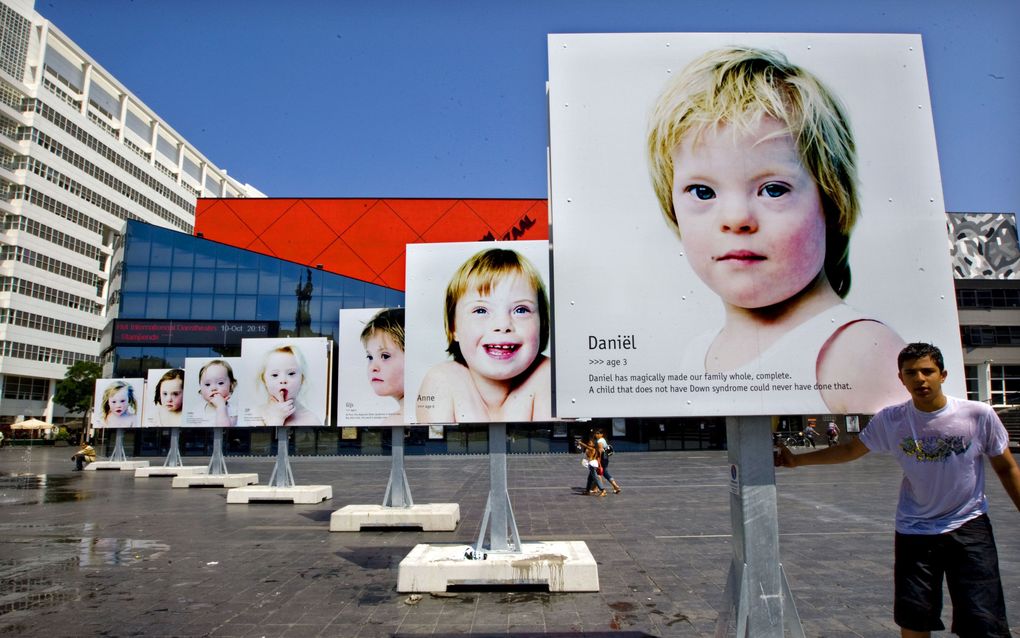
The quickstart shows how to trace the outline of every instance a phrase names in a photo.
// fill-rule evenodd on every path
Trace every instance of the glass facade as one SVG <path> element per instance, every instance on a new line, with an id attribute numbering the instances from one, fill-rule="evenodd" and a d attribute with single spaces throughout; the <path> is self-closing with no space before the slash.
<path id="1" fill-rule="evenodd" d="M 336 339 L 340 308 L 397 307 L 404 305 L 403 292 L 132 220 L 125 230 L 119 289 L 110 296 L 116 300 L 110 316 L 118 321 L 135 320 L 228 321 L 261 321 L 274 326 L 275 336 L 325 337 Z M 240 346 L 148 346 L 117 344 L 111 324 L 104 336 L 104 361 L 113 377 L 144 377 L 148 368 L 183 367 L 185 357 L 240 356 Z M 328 454 L 344 453 L 360 453 L 360 436 L 353 441 L 341 441 L 336 428 L 311 428 L 293 432 L 295 453 Z M 267 454 L 275 451 L 275 441 L 269 429 L 233 430 L 225 441 L 226 454 Z M 169 431 L 143 430 L 126 433 L 125 445 L 143 455 L 166 454 L 169 443 Z M 205 455 L 211 452 L 211 431 L 181 429 L 181 454 Z"/>

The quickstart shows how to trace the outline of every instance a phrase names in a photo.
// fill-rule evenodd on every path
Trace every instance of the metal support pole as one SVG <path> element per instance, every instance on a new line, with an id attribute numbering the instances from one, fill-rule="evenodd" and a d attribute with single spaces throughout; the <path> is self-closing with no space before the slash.
<path id="1" fill-rule="evenodd" d="M 506 423 L 489 423 L 490 489 L 487 502 L 474 552 L 476 558 L 484 555 L 484 539 L 487 526 L 490 530 L 488 553 L 521 553 L 522 546 L 508 494 L 506 455 Z"/>
<path id="2" fill-rule="evenodd" d="M 116 431 L 114 449 L 109 460 L 112 462 L 122 462 L 128 460 L 125 452 L 123 443 L 124 439 L 124 430 L 119 427 Z"/>
<path id="3" fill-rule="evenodd" d="M 276 427 L 277 437 L 277 458 L 269 482 L 269 487 L 295 487 L 293 475 L 289 461 L 288 448 L 288 436 L 289 428 L 285 426 Z"/>
<path id="4" fill-rule="evenodd" d="M 163 465 L 165 467 L 180 467 L 184 465 L 179 450 L 179 437 L 180 431 L 179 427 L 173 427 L 171 430 L 170 449 Z"/>
<path id="5" fill-rule="evenodd" d="M 736 610 L 736 638 L 783 638 L 785 629 L 795 638 L 805 637 L 779 557 L 778 519 L 770 417 L 727 417 L 728 456 L 731 466 L 730 494 L 733 555 L 724 596 L 724 606 L 716 627 L 716 638 L 726 637 L 732 610 Z"/>
<path id="6" fill-rule="evenodd" d="M 207 470 L 207 474 L 216 476 L 229 474 L 225 461 L 223 453 L 223 428 L 217 427 L 213 429 L 213 446 L 211 459 Z"/>
<path id="7" fill-rule="evenodd" d="M 391 463 L 390 474 L 382 506 L 387 507 L 396 507 L 409 508 L 413 506 L 413 502 L 409 485 L 404 466 L 404 436 L 405 430 L 404 425 L 391 427 L 392 436 L 391 447 Z"/>

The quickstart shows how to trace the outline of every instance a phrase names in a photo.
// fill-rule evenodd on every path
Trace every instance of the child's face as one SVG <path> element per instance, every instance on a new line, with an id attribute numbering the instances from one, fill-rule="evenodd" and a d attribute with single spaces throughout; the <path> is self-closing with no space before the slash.
<path id="1" fill-rule="evenodd" d="M 183 383 L 181 379 L 169 379 L 164 381 L 160 385 L 160 404 L 169 411 L 174 412 L 180 411 L 182 407 Z"/>
<path id="2" fill-rule="evenodd" d="M 469 369 L 485 377 L 496 380 L 509 380 L 526 371 L 540 353 L 539 348 L 541 322 L 536 289 L 522 276 L 511 276 L 495 281 L 488 295 L 484 295 L 477 289 L 467 291 L 457 302 L 454 315 L 454 335 Z"/>
<path id="3" fill-rule="evenodd" d="M 404 397 L 404 352 L 394 341 L 389 334 L 378 331 L 366 339 L 367 372 L 370 383 L 376 395 L 400 398 Z"/>
<path id="4" fill-rule="evenodd" d="M 116 416 L 121 416 L 127 414 L 129 409 L 128 390 L 127 388 L 122 388 L 111 395 L 108 401 L 109 411 L 110 414 Z"/>
<path id="5" fill-rule="evenodd" d="M 207 402 L 211 402 L 212 396 L 218 396 L 224 399 L 229 399 L 231 395 L 231 382 L 230 375 L 224 366 L 218 364 L 207 367 L 200 380 L 200 394 Z"/>
<path id="6" fill-rule="evenodd" d="M 745 308 L 763 308 L 787 300 L 807 287 L 820 273 L 824 264 L 826 224 L 817 185 L 802 164 L 794 141 L 779 121 L 765 116 L 755 130 L 740 134 L 727 124 L 705 131 L 694 145 L 690 135 L 674 148 L 674 207 L 687 259 L 698 276 L 729 305 Z"/>
<path id="7" fill-rule="evenodd" d="M 296 398 L 301 388 L 303 380 L 303 373 L 298 365 L 296 358 L 293 354 L 285 352 L 273 352 L 266 359 L 263 381 L 270 396 L 278 401 L 285 401 Z"/>

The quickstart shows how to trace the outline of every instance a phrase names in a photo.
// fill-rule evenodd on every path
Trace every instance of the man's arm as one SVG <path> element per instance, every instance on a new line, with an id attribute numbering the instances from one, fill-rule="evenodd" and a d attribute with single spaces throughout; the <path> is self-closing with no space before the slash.
<path id="1" fill-rule="evenodd" d="M 807 465 L 838 464 L 853 461 L 868 453 L 869 449 L 857 438 L 853 438 L 849 444 L 831 447 L 807 453 L 796 455 L 784 445 L 780 445 L 774 460 L 777 467 L 787 467 L 792 468 Z"/>
<path id="2" fill-rule="evenodd" d="M 989 458 L 991 464 L 1004 488 L 1016 507 L 1020 512 L 1020 469 L 1017 464 L 1008 447 L 1007 447 L 1003 454 Z"/>

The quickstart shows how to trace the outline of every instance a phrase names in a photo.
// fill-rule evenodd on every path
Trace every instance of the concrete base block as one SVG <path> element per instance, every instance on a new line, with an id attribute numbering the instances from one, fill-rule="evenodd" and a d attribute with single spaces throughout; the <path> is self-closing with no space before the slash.
<path id="1" fill-rule="evenodd" d="M 258 473 L 246 473 L 211 475 L 202 473 L 201 475 L 179 476 L 174 477 L 172 484 L 172 488 L 205 487 L 220 487 L 235 488 L 249 485 L 258 484 Z"/>
<path id="2" fill-rule="evenodd" d="M 87 471 L 110 470 L 136 470 L 139 468 L 144 468 L 149 466 L 149 461 L 96 461 L 86 465 L 84 469 Z"/>
<path id="3" fill-rule="evenodd" d="M 285 487 L 275 487 L 258 485 L 239 487 L 228 490 L 227 495 L 227 503 L 248 503 L 252 501 L 287 501 L 297 504 L 314 504 L 332 498 L 332 486 L 326 485 L 312 485 Z"/>
<path id="4" fill-rule="evenodd" d="M 135 469 L 135 478 L 162 477 L 188 476 L 206 474 L 208 470 L 205 466 L 178 466 L 174 467 L 162 466 L 152 466 Z"/>
<path id="5" fill-rule="evenodd" d="M 419 527 L 424 531 L 455 531 L 460 518 L 459 505 L 455 503 L 416 504 L 410 507 L 387 507 L 380 505 L 348 505 L 334 512 L 330 519 L 330 531 L 343 532 L 356 532 L 365 527 Z"/>
<path id="6" fill-rule="evenodd" d="M 586 544 L 580 541 L 553 541 L 547 542 L 524 543 L 520 554 L 488 554 L 486 559 L 474 560 L 465 557 L 466 545 L 437 545 L 419 544 L 400 562 L 398 573 L 397 592 L 442 592 L 452 585 L 472 585 L 529 586 L 547 584 L 550 592 L 599 591 L 599 585 L 597 565 Z"/>

